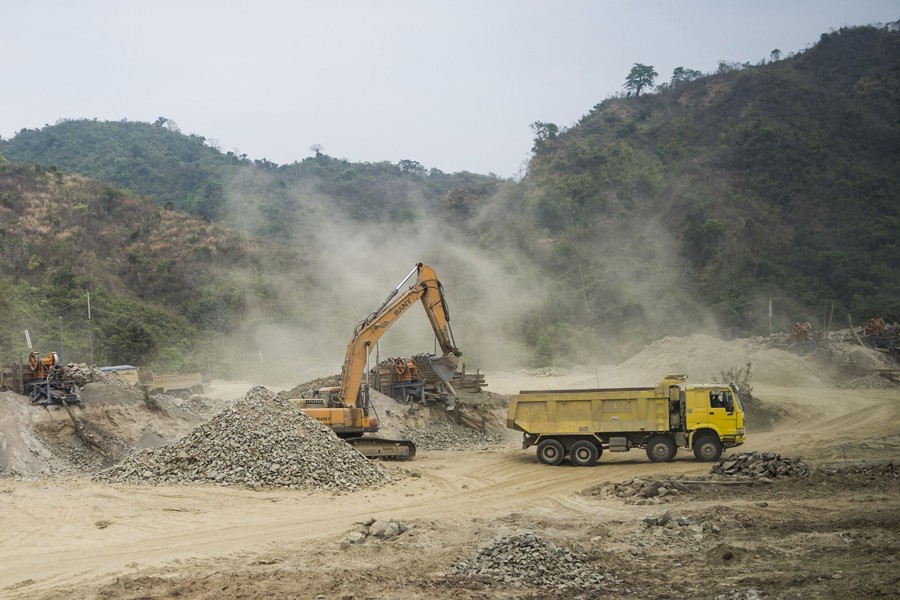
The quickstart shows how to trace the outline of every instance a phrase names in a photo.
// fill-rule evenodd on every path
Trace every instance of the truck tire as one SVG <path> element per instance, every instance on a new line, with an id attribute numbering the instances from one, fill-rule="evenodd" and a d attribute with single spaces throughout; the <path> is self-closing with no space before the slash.
<path id="1" fill-rule="evenodd" d="M 670 437 L 662 435 L 657 435 L 650 439 L 647 445 L 646 452 L 648 457 L 651 462 L 667 462 L 672 460 L 676 453 L 677 449 L 674 442 Z"/>
<path id="2" fill-rule="evenodd" d="M 546 439 L 538 444 L 537 450 L 537 454 L 539 461 L 547 465 L 554 466 L 558 465 L 563 461 L 565 453 L 563 445 L 557 439 Z"/>
<path id="3" fill-rule="evenodd" d="M 591 466 L 596 462 L 599 457 L 598 447 L 592 442 L 588 440 L 579 440 L 572 445 L 569 451 L 569 458 L 572 464 L 576 466 Z"/>
<path id="4" fill-rule="evenodd" d="M 722 455 L 723 447 L 719 439 L 713 435 L 707 434 L 694 441 L 693 450 L 696 460 L 703 462 L 713 462 L 718 460 Z"/>

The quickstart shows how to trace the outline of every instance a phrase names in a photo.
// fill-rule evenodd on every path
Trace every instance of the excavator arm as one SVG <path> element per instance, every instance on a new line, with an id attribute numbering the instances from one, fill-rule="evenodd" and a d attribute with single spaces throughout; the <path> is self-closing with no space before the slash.
<path id="1" fill-rule="evenodd" d="M 418 263 L 402 282 L 388 295 L 382 305 L 356 326 L 353 337 L 347 347 L 342 369 L 341 386 L 339 394 L 340 399 L 346 406 L 365 407 L 365 400 L 359 396 L 367 366 L 367 357 L 379 339 L 416 301 L 421 301 L 443 352 L 443 356 L 435 361 L 435 372 L 448 379 L 456 369 L 461 353 L 456 346 L 449 323 L 449 313 L 443 293 L 443 288 L 434 271 L 423 263 Z M 413 275 L 417 276 L 415 283 L 398 296 L 402 287 Z"/>

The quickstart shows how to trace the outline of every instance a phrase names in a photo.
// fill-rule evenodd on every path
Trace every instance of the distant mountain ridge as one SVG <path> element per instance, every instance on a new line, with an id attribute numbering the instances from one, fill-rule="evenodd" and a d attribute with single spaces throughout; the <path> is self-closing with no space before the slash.
<path id="1" fill-rule="evenodd" d="M 185 136 L 163 117 L 155 123 L 66 121 L 0 141 L 0 155 L 13 163 L 3 167 L 2 205 L 9 220 L 0 239 L 9 289 L 53 284 L 67 270 L 82 278 L 92 271 L 108 293 L 192 322 L 179 355 L 205 332 L 246 318 L 248 307 L 272 323 L 297 321 L 299 316 L 265 291 L 277 271 L 271 263 L 289 264 L 301 294 L 303 282 L 322 284 L 311 248 L 341 250 L 349 235 L 381 240 L 405 259 L 423 231 L 440 231 L 446 238 L 448 256 L 495 263 L 518 288 L 532 290 L 526 315 L 495 325 L 533 350 L 534 365 L 609 354 L 663 335 L 732 328 L 761 333 L 768 330 L 768 303 L 776 307 L 775 327 L 806 320 L 822 323 L 829 306 L 836 318 L 900 320 L 900 33 L 890 28 L 854 27 L 828 33 L 804 53 L 754 66 L 724 64 L 716 74 L 660 85 L 654 93 L 603 100 L 572 127 L 539 129 L 527 174 L 520 182 L 471 173 L 443 173 L 414 162 L 352 163 L 320 153 L 287 166 L 221 152 L 200 136 Z M 44 229 L 29 238 L 17 223 L 25 218 L 51 224 L 52 244 L 37 243 Z M 471 302 L 479 301 L 493 282 L 473 276 L 462 284 Z M 121 223 L 78 220 L 105 203 Z M 231 282 L 262 277 L 251 303 Z M 61 211 L 38 209 L 37 196 L 59 204 Z M 118 265 L 115 276 L 99 274 L 103 262 Z M 247 276 L 224 275 L 231 264 Z M 99 181 L 70 177 L 75 172 Z M 211 259 L 217 268 L 203 273 Z"/>

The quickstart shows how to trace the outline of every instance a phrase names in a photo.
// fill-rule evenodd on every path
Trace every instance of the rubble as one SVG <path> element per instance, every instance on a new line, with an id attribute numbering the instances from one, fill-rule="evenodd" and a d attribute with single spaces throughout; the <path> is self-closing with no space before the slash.
<path id="1" fill-rule="evenodd" d="M 89 365 L 82 363 L 66 363 L 65 370 L 66 377 L 70 379 L 81 389 L 88 383 L 100 381 L 107 381 L 108 377 L 100 369 L 93 365 Z"/>
<path id="2" fill-rule="evenodd" d="M 218 414 L 173 445 L 133 452 L 119 463 L 96 474 L 93 478 L 97 481 L 154 484 L 213 483 L 227 485 L 245 485 L 258 489 L 265 487 L 314 488 L 342 492 L 377 485 L 387 480 L 384 471 L 337 437 L 330 429 L 296 409 L 292 404 L 263 387 L 258 386 L 251 389 L 246 396 Z"/>
<path id="3" fill-rule="evenodd" d="M 351 546 L 363 544 L 368 540 L 383 541 L 398 537 L 413 528 L 414 526 L 403 521 L 388 520 L 371 518 L 368 521 L 357 524 L 357 528 L 347 534 L 347 535 L 340 545 L 341 550 L 345 550 Z"/>
<path id="4" fill-rule="evenodd" d="M 549 542 L 532 532 L 526 532 L 515 535 L 501 537 L 482 549 L 473 557 L 456 562 L 448 575 L 472 578 L 477 577 L 489 578 L 492 582 L 515 587 L 529 586 L 561 590 L 572 589 L 595 589 L 607 584 L 612 584 L 620 582 L 613 573 L 599 569 L 590 563 L 585 553 L 561 547 Z"/>
<path id="5" fill-rule="evenodd" d="M 853 390 L 866 389 L 881 389 L 885 390 L 892 389 L 900 389 L 900 384 L 896 383 L 885 377 L 875 374 L 870 374 L 846 381 L 841 381 L 832 387 L 839 389 Z"/>
<path id="6" fill-rule="evenodd" d="M 308 381 L 304 383 L 300 384 L 289 390 L 278 392 L 278 397 L 287 399 L 292 398 L 312 398 L 320 388 L 337 387 L 341 385 L 341 379 L 340 375 L 333 375 Z"/>
<path id="7" fill-rule="evenodd" d="M 455 425 L 446 421 L 434 418 L 423 429 L 408 427 L 401 428 L 401 434 L 403 438 L 413 441 L 419 450 L 446 451 L 460 451 L 495 448 L 506 445 L 505 440 L 499 435 L 488 433 L 484 433 L 474 429 Z"/>
<path id="8" fill-rule="evenodd" d="M 654 479 L 648 480 L 636 478 L 627 481 L 595 487 L 590 493 L 594 496 L 615 497 L 622 499 L 627 503 L 639 505 L 668 503 L 684 494 L 691 494 L 691 488 L 678 479 Z"/>
<path id="9" fill-rule="evenodd" d="M 745 452 L 739 454 L 720 459 L 717 464 L 713 465 L 710 472 L 717 475 L 736 476 L 745 476 L 759 479 L 777 477 L 797 477 L 809 475 L 810 468 L 800 459 L 785 458 L 778 454 L 769 452 Z"/>

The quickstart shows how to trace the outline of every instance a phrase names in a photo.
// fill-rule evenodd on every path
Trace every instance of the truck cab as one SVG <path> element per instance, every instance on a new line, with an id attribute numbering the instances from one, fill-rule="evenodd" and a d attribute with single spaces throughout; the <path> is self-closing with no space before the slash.
<path id="1" fill-rule="evenodd" d="M 685 430 L 690 436 L 690 446 L 700 460 L 716 460 L 721 453 L 722 447 L 733 447 L 745 442 L 744 416 L 743 409 L 735 389 L 730 386 L 722 384 L 688 385 L 685 390 Z"/>

